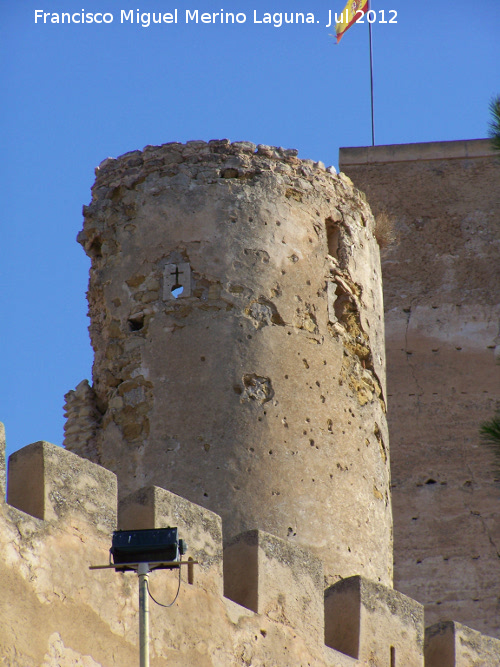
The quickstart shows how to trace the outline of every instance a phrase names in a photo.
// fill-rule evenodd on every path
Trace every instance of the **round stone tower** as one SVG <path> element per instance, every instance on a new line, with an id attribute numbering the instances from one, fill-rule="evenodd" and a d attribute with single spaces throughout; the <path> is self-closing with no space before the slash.
<path id="1" fill-rule="evenodd" d="M 84 208 L 85 223 L 79 239 L 92 261 L 89 290 L 92 343 L 95 351 L 92 391 L 80 386 L 77 398 L 68 399 L 67 447 L 117 472 L 122 496 L 143 486 L 156 484 L 221 514 L 226 540 L 245 529 L 259 528 L 311 549 L 324 560 L 328 582 L 357 573 L 386 584 L 392 584 L 392 527 L 385 405 L 385 369 L 381 277 L 378 247 L 373 232 L 374 222 L 368 206 L 347 178 L 310 161 L 297 159 L 295 151 L 224 140 L 150 147 L 105 161 L 98 167 L 91 205 Z"/>

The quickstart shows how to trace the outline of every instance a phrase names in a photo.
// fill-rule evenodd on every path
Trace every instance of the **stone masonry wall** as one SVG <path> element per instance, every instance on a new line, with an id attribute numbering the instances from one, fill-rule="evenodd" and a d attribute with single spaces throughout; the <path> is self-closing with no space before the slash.
<path id="1" fill-rule="evenodd" d="M 375 215 L 385 210 L 395 223 L 398 242 L 385 251 L 382 258 L 384 290 L 388 377 L 388 415 L 391 443 L 395 544 L 395 586 L 426 605 L 426 615 L 435 622 L 453 618 L 478 630 L 500 636 L 500 525 L 498 521 L 500 494 L 492 455 L 479 443 L 479 424 L 492 417 L 500 405 L 500 366 L 495 363 L 495 350 L 499 352 L 500 294 L 500 160 L 491 151 L 488 140 L 340 149 L 340 166 L 366 194 Z"/>
<path id="2" fill-rule="evenodd" d="M 296 151 L 223 140 L 151 147 L 103 162 L 97 170 L 91 205 L 84 207 L 85 226 L 78 239 L 92 260 L 89 285 L 90 331 L 95 354 L 92 389 L 84 384 L 67 395 L 66 447 L 116 472 L 123 495 L 152 484 L 164 487 L 223 516 L 226 543 L 243 530 L 259 529 L 312 550 L 326 563 L 327 584 L 357 573 L 388 585 L 392 580 L 392 530 L 387 429 L 385 415 L 385 359 L 379 255 L 370 210 L 346 177 L 336 175 L 319 163 L 298 160 Z"/>
<path id="3" fill-rule="evenodd" d="M 0 578 L 3 586 L 0 608 L 0 662 L 7 667 L 121 667 L 138 664 L 138 584 L 135 572 L 117 573 L 112 569 L 89 570 L 89 566 L 108 564 L 112 531 L 176 526 L 188 545 L 188 558 L 198 563 L 181 567 L 179 596 L 174 600 L 179 581 L 177 571 L 153 571 L 148 579 L 152 595 L 163 604 L 174 603 L 167 610 L 150 602 L 150 647 L 152 667 L 296 667 L 470 667 L 499 664 L 500 641 L 483 635 L 455 622 L 443 623 L 424 630 L 423 606 L 397 591 L 356 575 L 323 589 L 323 564 L 311 552 L 257 529 L 235 537 L 223 552 L 221 519 L 217 515 L 162 488 L 151 486 L 134 492 L 117 503 L 117 482 L 115 474 L 70 452 L 46 442 L 36 442 L 16 452 L 9 458 L 7 502 L 0 496 Z M 0 451 L 4 451 L 3 427 L 0 423 Z M 0 456 L 0 478 L 4 478 L 5 467 Z"/>
<path id="4" fill-rule="evenodd" d="M 323 667 L 388 667 L 392 645 L 405 666 L 423 667 L 424 633 L 422 606 L 381 585 L 353 578 L 349 623 L 357 627 L 359 641 L 335 650 L 336 637 L 324 637 L 325 622 L 342 630 L 347 621 L 343 611 L 324 605 L 323 564 L 309 552 L 261 531 L 252 531 L 237 537 L 222 558 L 222 524 L 219 516 L 163 489 L 150 486 L 122 499 L 117 509 L 117 484 L 115 474 L 50 443 L 36 442 L 10 455 L 8 481 L 8 502 L 0 499 L 0 575 L 2 583 L 2 603 L 0 607 L 0 663 L 9 667 L 122 667 L 138 663 L 138 586 L 135 572 L 115 573 L 113 569 L 89 570 L 89 565 L 107 565 L 113 529 L 161 528 L 175 525 L 188 544 L 188 555 L 199 564 L 182 568 L 179 598 L 167 610 L 150 602 L 150 646 L 152 667 L 232 667 L 250 665 L 257 667 L 319 666 Z M 176 570 L 151 572 L 149 585 L 153 596 L 165 605 L 173 600 L 179 582 Z M 369 595 L 356 596 L 360 585 Z M 335 585 L 327 593 L 335 598 Z"/>
<path id="5" fill-rule="evenodd" d="M 88 568 L 108 561 L 112 531 L 177 526 L 194 563 L 181 568 L 180 595 L 168 610 L 151 604 L 151 665 L 207 667 L 395 667 L 483 667 L 500 664 L 500 641 L 454 621 L 438 622 L 424 630 L 424 606 L 380 581 L 390 577 L 390 503 L 379 488 L 389 495 L 387 437 L 384 419 L 383 328 L 370 324 L 380 316 L 380 280 L 371 214 L 346 177 L 333 178 L 320 164 L 297 161 L 292 151 L 228 142 L 194 143 L 153 148 L 106 163 L 80 238 L 93 258 L 90 288 L 93 340 L 97 350 L 93 387 L 84 381 L 66 395 L 66 443 L 82 455 L 40 441 L 11 454 L 6 477 L 4 428 L 0 423 L 0 662 L 8 667 L 121 667 L 138 663 L 137 575 Z M 194 489 L 197 474 L 211 492 L 217 488 L 190 437 L 173 438 L 172 431 L 187 434 L 190 429 L 211 436 L 196 439 L 215 466 L 214 480 L 223 486 L 239 517 L 236 521 L 220 495 L 223 518 L 201 505 L 154 483 L 159 478 Z M 254 489 L 264 497 L 255 501 L 232 482 L 250 469 L 238 469 L 245 441 L 262 462 Z M 156 571 L 150 575 L 151 593 L 163 603 L 172 602 L 178 585 L 175 571 Z M 296 533 L 272 534 L 261 527 L 280 530 L 281 502 L 289 508 L 306 507 Z M 216 423 L 221 410 L 234 448 L 203 425 Z M 256 524 L 235 535 L 244 500 Z M 260 226 L 284 228 L 267 236 L 244 222 L 250 208 Z M 148 446 L 159 455 L 158 472 L 141 464 Z M 305 493 L 296 474 L 314 474 L 318 484 Z M 222 190 L 204 192 L 183 177 L 187 174 Z M 314 457 L 304 456 L 295 419 L 302 428 Z M 112 461 L 121 478 L 89 459 Z M 280 431 L 292 433 L 290 460 Z M 272 415 L 286 409 L 290 419 L 263 419 Z M 267 495 L 281 480 L 282 498 Z M 240 222 L 241 231 L 227 235 L 224 229 Z M 310 535 L 302 524 L 308 515 L 314 527 Z M 316 387 L 326 411 L 316 410 Z M 155 424 L 171 433 L 162 440 Z M 182 333 L 174 346 L 168 335 Z M 295 392 L 284 390 L 293 377 Z M 240 205 L 230 219 L 231 202 Z M 230 239 L 232 255 L 223 251 Z"/>

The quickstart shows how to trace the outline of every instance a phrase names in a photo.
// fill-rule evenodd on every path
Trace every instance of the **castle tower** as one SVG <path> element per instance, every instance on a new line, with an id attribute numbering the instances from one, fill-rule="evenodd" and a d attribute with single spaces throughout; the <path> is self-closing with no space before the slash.
<path id="1" fill-rule="evenodd" d="M 85 223 L 79 239 L 92 261 L 89 290 L 92 343 L 95 351 L 92 390 L 85 382 L 67 396 L 66 447 L 117 473 L 121 497 L 151 483 L 160 486 L 222 515 L 225 541 L 243 530 L 258 528 L 314 550 L 324 562 L 329 583 L 357 573 L 390 586 L 392 579 L 392 529 L 385 399 L 385 362 L 380 262 L 370 209 L 348 179 L 325 170 L 323 164 L 298 160 L 294 151 L 225 140 L 149 147 L 100 164 L 90 206 L 84 208 Z"/>

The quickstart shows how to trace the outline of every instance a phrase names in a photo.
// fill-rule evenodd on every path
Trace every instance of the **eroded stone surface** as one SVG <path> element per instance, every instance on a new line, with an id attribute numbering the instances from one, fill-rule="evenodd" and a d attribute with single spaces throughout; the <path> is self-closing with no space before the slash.
<path id="1" fill-rule="evenodd" d="M 486 636 L 461 624 L 450 621 L 438 623 L 426 629 L 425 638 L 425 653 L 426 667 L 487 667 L 498 664 L 500 653 L 500 640 Z"/>
<path id="2" fill-rule="evenodd" d="M 0 501 L 0 573 L 3 603 L 0 607 L 0 653 L 3 663 L 12 667 L 121 667 L 138 663 L 138 611 L 137 578 L 134 572 L 116 574 L 113 569 L 90 570 L 89 565 L 105 565 L 108 561 L 112 526 L 107 530 L 99 500 L 110 495 L 95 488 L 95 503 L 82 512 L 78 502 L 85 502 L 86 496 L 61 483 L 70 461 L 75 488 L 81 489 L 83 481 L 90 491 L 89 469 L 93 471 L 93 479 L 110 480 L 112 473 L 49 443 L 36 443 L 18 455 L 33 463 L 33 455 L 41 453 L 41 496 L 48 499 L 57 490 L 57 511 L 48 512 L 48 519 L 42 520 Z M 191 665 L 210 667 L 308 665 L 339 667 L 362 665 L 323 645 L 319 622 L 312 633 L 307 630 L 307 619 L 296 618 L 308 590 L 308 578 L 301 579 L 300 560 L 304 561 L 315 592 L 317 617 L 322 582 L 321 569 L 313 556 L 282 541 L 266 535 L 262 541 L 266 558 L 279 576 L 271 578 L 266 564 L 256 585 L 265 601 L 261 613 L 255 613 L 223 597 L 220 583 L 222 542 L 219 517 L 162 489 L 154 488 L 140 491 L 121 505 L 127 519 L 135 523 L 145 520 L 144 510 L 149 511 L 156 526 L 176 522 L 192 543 L 194 556 L 200 559 L 201 576 L 191 584 L 184 570 L 179 596 L 171 609 L 160 608 L 150 603 L 150 646 L 152 667 Z M 174 599 L 178 583 L 176 571 L 156 571 L 150 574 L 150 591 L 159 600 L 166 604 Z M 36 490 L 30 485 L 33 467 L 26 466 L 25 496 Z M 282 608 L 289 614 L 285 618 L 279 613 Z M 52 465 L 58 454 L 60 466 Z"/>
<path id="3" fill-rule="evenodd" d="M 115 475 L 104 468 L 50 443 L 40 440 L 15 452 L 9 457 L 8 500 L 9 504 L 37 518 L 49 521 L 63 518 L 68 522 L 89 519 L 102 531 L 108 531 L 116 525 L 117 501 L 117 487 Z"/>
<path id="4" fill-rule="evenodd" d="M 101 420 L 102 416 L 97 407 L 96 397 L 87 380 L 82 380 L 75 389 L 68 392 L 65 396 L 65 415 L 66 419 L 64 431 L 64 446 L 68 449 L 97 462 L 97 452 L 92 449 Z"/>
<path id="5" fill-rule="evenodd" d="M 392 576 L 388 443 L 385 415 L 384 345 L 379 255 L 370 210 L 345 176 L 328 173 L 320 163 L 298 160 L 294 152 L 260 145 L 253 154 L 250 145 L 223 141 L 155 146 L 102 163 L 97 170 L 91 205 L 84 207 L 85 224 L 78 238 L 92 260 L 89 289 L 92 343 L 95 351 L 92 388 L 101 418 L 97 431 L 75 435 L 84 422 L 68 413 L 68 447 L 103 464 L 118 474 L 122 496 L 148 485 L 158 485 L 222 515 L 226 541 L 241 531 L 257 528 L 313 550 L 325 561 L 328 582 L 359 572 L 388 584 Z"/>
<path id="6" fill-rule="evenodd" d="M 323 569 L 322 563 L 310 553 L 263 531 L 253 530 L 234 537 L 224 551 L 224 587 L 225 595 L 236 602 L 258 613 L 263 614 L 293 628 L 305 637 L 307 642 L 315 645 L 324 641 L 324 614 Z"/>
<path id="7" fill-rule="evenodd" d="M 400 664 L 406 667 L 424 667 L 424 611 L 422 605 L 392 589 L 356 576 L 342 580 L 325 590 L 325 640 L 328 645 L 370 665 L 395 665 Z"/>

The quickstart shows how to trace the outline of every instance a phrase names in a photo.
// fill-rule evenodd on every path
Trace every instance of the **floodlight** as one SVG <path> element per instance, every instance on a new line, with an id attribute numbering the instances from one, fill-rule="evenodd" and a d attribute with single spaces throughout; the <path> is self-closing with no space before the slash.
<path id="1" fill-rule="evenodd" d="M 113 564 L 122 567 L 115 567 L 115 571 L 124 571 L 130 569 L 136 570 L 139 563 L 149 563 L 151 569 L 174 569 L 179 567 L 180 557 L 187 551 L 187 546 L 184 540 L 178 540 L 178 529 L 170 527 L 161 529 L 147 529 L 124 531 L 114 531 L 110 553 L 113 559 Z"/>
<path id="2" fill-rule="evenodd" d="M 114 568 L 116 572 L 134 571 L 138 573 L 139 585 L 139 633 L 140 667 L 149 667 L 149 609 L 148 598 L 149 594 L 148 579 L 150 571 L 158 569 L 179 569 L 179 587 L 174 602 L 180 589 L 181 579 L 180 566 L 184 564 L 191 566 L 199 561 L 181 561 L 181 556 L 185 554 L 187 550 L 186 542 L 178 537 L 178 530 L 175 526 L 161 529 L 143 529 L 123 531 L 114 531 L 109 555 L 114 559 L 112 564 L 97 566 L 90 566 L 91 570 Z"/>

